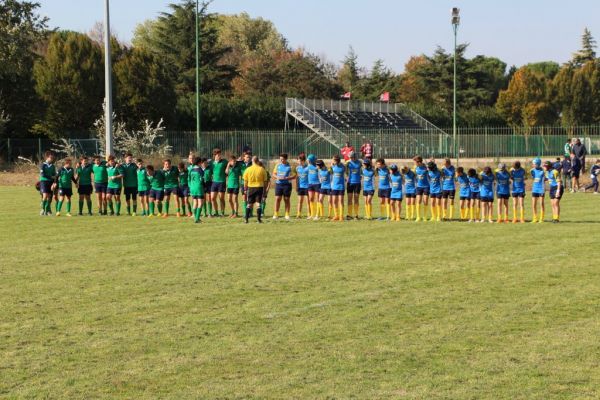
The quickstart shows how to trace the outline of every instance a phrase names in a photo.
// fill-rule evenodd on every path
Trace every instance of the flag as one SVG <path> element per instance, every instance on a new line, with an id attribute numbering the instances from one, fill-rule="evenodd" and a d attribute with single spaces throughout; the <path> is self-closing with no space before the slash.
<path id="1" fill-rule="evenodd" d="M 389 102 L 390 100 L 390 94 L 389 92 L 385 92 L 380 95 L 380 102 Z"/>
<path id="2" fill-rule="evenodd" d="M 347 92 L 345 93 L 340 97 L 343 99 L 345 99 L 350 100 L 352 96 L 351 92 Z"/>

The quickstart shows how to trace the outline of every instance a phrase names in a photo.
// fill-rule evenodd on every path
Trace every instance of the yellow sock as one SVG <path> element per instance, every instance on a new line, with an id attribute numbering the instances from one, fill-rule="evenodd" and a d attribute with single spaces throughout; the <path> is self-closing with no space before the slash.
<path id="1" fill-rule="evenodd" d="M 505 211 L 504 214 L 504 221 L 508 221 L 508 212 Z"/>
<path id="2" fill-rule="evenodd" d="M 332 205 L 330 204 L 328 204 L 328 218 L 331 218 L 332 216 Z"/>
<path id="3" fill-rule="evenodd" d="M 419 220 L 421 215 L 421 206 L 422 205 L 419 204 L 415 205 L 416 209 L 416 219 Z"/>
<path id="4" fill-rule="evenodd" d="M 285 212 L 285 217 L 288 218 L 289 218 L 289 212 Z"/>
<path id="5" fill-rule="evenodd" d="M 322 203 L 318 203 L 317 206 L 317 212 L 319 217 L 323 217 L 324 215 L 324 208 Z"/>
<path id="6" fill-rule="evenodd" d="M 513 209 L 513 220 L 517 220 L 517 211 L 516 206 L 513 206 L 512 211 Z"/>
<path id="7" fill-rule="evenodd" d="M 440 217 L 442 212 L 442 208 L 439 204 L 437 207 L 437 220 L 440 220 Z M 445 213 L 445 208 L 444 211 Z"/>
<path id="8" fill-rule="evenodd" d="M 442 212 L 442 216 L 445 220 L 447 217 L 447 209 L 445 208 L 443 208 Z"/>
<path id="9" fill-rule="evenodd" d="M 471 218 L 469 218 L 471 221 L 474 217 L 474 207 L 470 207 L 469 210 L 469 217 Z"/>
<path id="10" fill-rule="evenodd" d="M 532 222 L 537 222 L 537 214 L 535 213 L 533 213 L 532 220 Z"/>
<path id="11" fill-rule="evenodd" d="M 448 214 L 449 219 L 453 219 L 454 211 L 454 204 L 450 204 L 449 209 L 449 216 Z"/>
<path id="12" fill-rule="evenodd" d="M 545 218 L 544 211 L 542 211 L 541 210 L 540 215 L 539 221 L 542 222 L 544 221 L 544 216 Z"/>
<path id="13" fill-rule="evenodd" d="M 480 207 L 475 207 L 475 214 L 477 217 L 478 219 L 480 216 L 481 211 Z"/>
<path id="14" fill-rule="evenodd" d="M 278 213 L 279 215 L 278 211 L 275 211 L 273 215 L 275 216 L 273 217 L 278 217 L 279 216 Z"/>
<path id="15" fill-rule="evenodd" d="M 380 204 L 380 217 L 383 217 L 385 214 L 385 206 L 384 204 Z"/>
<path id="16" fill-rule="evenodd" d="M 366 218 L 370 218 L 370 215 L 369 204 L 365 204 L 365 214 Z"/>
<path id="17" fill-rule="evenodd" d="M 520 211 L 520 219 L 523 220 L 524 220 L 524 211 L 522 208 Z"/>
<path id="18" fill-rule="evenodd" d="M 388 204 L 390 203 L 386 204 L 386 218 L 389 219 L 390 219 L 390 204 Z"/>
<path id="19" fill-rule="evenodd" d="M 345 207 L 341 206 L 339 208 L 339 219 L 342 220 L 343 220 L 344 216 L 343 213 L 344 215 L 344 208 Z"/>
<path id="20" fill-rule="evenodd" d="M 359 211 L 360 207 L 358 203 L 357 202 L 354 206 L 354 213 L 355 217 L 359 218 Z"/>

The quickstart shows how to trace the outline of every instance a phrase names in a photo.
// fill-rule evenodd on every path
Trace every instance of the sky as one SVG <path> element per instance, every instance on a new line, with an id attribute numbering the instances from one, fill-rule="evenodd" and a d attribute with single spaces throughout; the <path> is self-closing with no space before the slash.
<path id="1" fill-rule="evenodd" d="M 340 63 L 351 45 L 358 56 L 360 65 L 369 68 L 375 60 L 382 59 L 388 67 L 397 72 L 402 72 L 405 64 L 411 56 L 432 53 L 438 45 L 448 50 L 453 48 L 453 34 L 450 22 L 450 11 L 453 6 L 461 8 L 461 22 L 458 39 L 459 43 L 469 43 L 468 57 L 481 54 L 500 58 L 509 65 L 519 66 L 532 62 L 552 60 L 562 63 L 570 59 L 573 53 L 579 49 L 583 30 L 586 26 L 600 39 L 600 1 L 595 0 L 439 0 L 255 0 L 214 0 L 209 11 L 227 14 L 246 12 L 251 16 L 271 20 L 293 47 L 302 47 L 335 63 Z M 50 27 L 88 32 L 95 22 L 103 20 L 104 0 L 38 0 L 41 5 L 40 13 L 50 18 Z M 118 38 L 126 42 L 131 40 L 136 25 L 147 19 L 153 19 L 161 12 L 168 10 L 168 4 L 177 0 L 111 0 L 111 26 Z"/>

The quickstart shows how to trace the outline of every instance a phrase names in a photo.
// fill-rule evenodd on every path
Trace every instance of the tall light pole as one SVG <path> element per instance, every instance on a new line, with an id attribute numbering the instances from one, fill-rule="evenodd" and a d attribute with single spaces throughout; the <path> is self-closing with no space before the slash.
<path id="1" fill-rule="evenodd" d="M 113 112 L 112 97 L 111 49 L 110 36 L 110 15 L 109 0 L 105 0 L 104 42 L 105 52 L 105 127 L 106 145 L 105 158 L 113 154 L 113 133 L 112 116 Z"/>
<path id="2" fill-rule="evenodd" d="M 455 7 L 452 10 L 452 18 L 451 22 L 453 27 L 454 35 L 454 67 L 453 90 L 453 150 L 457 165 L 458 165 L 459 161 L 459 151 L 457 141 L 457 34 L 460 23 L 460 9 Z"/>
<path id="3" fill-rule="evenodd" d="M 199 0 L 196 0 L 196 151 L 199 152 L 200 150 L 200 131 L 201 127 L 200 112 L 200 74 L 199 67 L 200 69 L 199 60 L 200 53 L 199 42 L 200 29 L 199 26 Z"/>

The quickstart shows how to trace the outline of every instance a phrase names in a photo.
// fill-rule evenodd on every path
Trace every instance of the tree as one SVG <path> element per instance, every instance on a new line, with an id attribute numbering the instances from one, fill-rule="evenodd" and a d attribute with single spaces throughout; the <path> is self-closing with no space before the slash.
<path id="1" fill-rule="evenodd" d="M 100 111 L 104 95 L 103 64 L 102 52 L 99 47 L 90 40 L 88 36 L 76 32 L 62 31 L 51 35 L 47 53 L 43 59 L 37 62 L 34 67 L 34 74 L 37 92 L 46 104 L 45 116 L 40 126 L 40 130 L 52 137 L 56 137 L 67 131 L 79 131 L 87 129 L 92 126 L 96 116 Z"/>
<path id="2" fill-rule="evenodd" d="M 545 62 L 530 63 L 526 65 L 530 70 L 534 72 L 543 74 L 547 79 L 553 79 L 557 75 L 560 70 L 560 67 L 558 63 L 551 61 L 543 61 Z"/>
<path id="3" fill-rule="evenodd" d="M 349 50 L 342 63 L 342 66 L 338 73 L 338 81 L 342 88 L 346 92 L 351 92 L 358 89 L 360 79 L 359 75 L 361 71 L 358 65 L 358 57 L 354 50 L 350 45 Z"/>
<path id="4" fill-rule="evenodd" d="M 595 50 L 596 46 L 596 42 L 592 35 L 590 30 L 586 27 L 582 36 L 582 49 L 573 55 L 572 63 L 577 67 L 583 66 L 587 62 L 596 60 L 596 54 Z"/>

